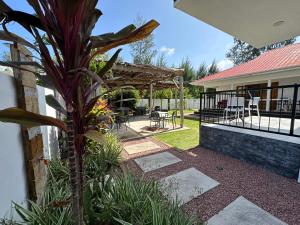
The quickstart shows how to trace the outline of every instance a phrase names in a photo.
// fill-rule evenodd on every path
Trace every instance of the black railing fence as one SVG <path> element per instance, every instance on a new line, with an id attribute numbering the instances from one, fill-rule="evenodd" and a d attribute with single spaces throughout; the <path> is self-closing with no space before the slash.
<path id="1" fill-rule="evenodd" d="M 200 122 L 219 124 L 223 125 L 243 128 L 293 136 L 300 136 L 300 95 L 299 84 L 295 84 L 293 85 L 288 85 L 272 87 L 254 88 L 240 88 L 235 90 L 231 90 L 201 93 L 200 98 Z"/>

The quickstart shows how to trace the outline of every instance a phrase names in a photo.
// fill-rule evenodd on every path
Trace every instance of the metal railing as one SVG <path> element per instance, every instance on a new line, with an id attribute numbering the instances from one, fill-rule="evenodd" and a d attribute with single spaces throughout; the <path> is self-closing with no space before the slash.
<path id="1" fill-rule="evenodd" d="M 200 93 L 200 108 L 199 112 L 200 122 L 211 123 L 254 130 L 300 137 L 300 95 L 299 84 L 295 84 L 293 85 L 288 85 L 272 87 L 252 88 L 248 88 L 242 87 L 236 90 L 231 90 L 210 92 Z"/>

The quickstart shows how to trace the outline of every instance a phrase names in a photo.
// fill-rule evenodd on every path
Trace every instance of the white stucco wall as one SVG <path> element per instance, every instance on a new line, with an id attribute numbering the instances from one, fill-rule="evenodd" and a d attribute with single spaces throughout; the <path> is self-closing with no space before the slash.
<path id="1" fill-rule="evenodd" d="M 282 73 L 282 78 L 280 79 L 271 79 L 271 82 L 278 82 L 279 86 L 286 85 L 291 85 L 296 84 L 294 83 L 300 84 L 300 74 L 299 77 L 289 77 L 285 78 L 284 75 L 286 74 Z M 237 79 L 232 82 L 234 82 L 233 85 L 234 89 L 238 86 L 255 84 L 262 83 L 266 83 L 269 81 L 265 80 L 256 80 L 258 81 L 252 80 L 241 80 Z M 283 92 L 283 98 L 293 98 L 293 94 L 294 90 L 293 88 L 285 88 Z M 216 90 L 219 91 L 231 90 L 231 85 L 225 83 L 226 84 L 218 86 L 217 85 Z M 280 88 L 278 91 L 278 98 L 281 98 L 282 91 Z M 298 99 L 300 99 L 300 90 L 298 90 Z"/>
<path id="2" fill-rule="evenodd" d="M 58 154 L 58 134 L 58 130 L 56 127 L 48 126 L 47 127 L 47 131 L 48 139 L 47 146 L 49 151 L 49 155 L 48 156 L 50 159 L 57 156 Z M 56 110 L 46 104 L 45 107 L 46 114 L 45 115 L 56 118 Z M 50 95 L 48 94 L 54 95 L 54 94 L 53 90 L 45 88 L 45 95 Z"/>
<path id="3" fill-rule="evenodd" d="M 22 204 L 26 204 L 25 201 L 28 197 L 27 190 L 25 168 L 24 158 L 21 135 L 20 134 L 20 126 L 15 124 L 9 123 L 4 123 L 0 122 L 0 143 L 1 141 L 0 153 L 0 219 L 6 216 L 9 217 L 10 215 L 10 209 L 12 201 Z M 17 105 L 15 89 L 14 82 L 14 78 L 10 76 L 4 75 L 1 72 L 0 77 L 0 110 L 4 109 L 8 107 L 14 107 Z"/>

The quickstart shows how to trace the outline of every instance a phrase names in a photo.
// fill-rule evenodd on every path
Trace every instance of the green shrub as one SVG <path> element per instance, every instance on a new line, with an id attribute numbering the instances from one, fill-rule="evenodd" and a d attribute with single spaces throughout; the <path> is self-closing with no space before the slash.
<path id="1" fill-rule="evenodd" d="M 151 225 L 185 225 L 202 224 L 194 218 L 184 214 L 177 203 L 170 203 L 163 198 L 157 186 L 156 182 L 147 182 L 143 180 L 135 180 L 132 175 L 129 174 L 125 175 L 123 174 L 107 181 L 104 185 L 90 184 L 89 189 L 90 193 L 89 196 L 93 196 L 93 207 L 92 214 L 98 216 L 93 220 L 105 224 L 122 224 L 126 225 L 130 224 Z"/>
<path id="2" fill-rule="evenodd" d="M 123 101 L 122 104 L 123 107 L 127 107 L 133 110 L 135 109 L 137 100 L 139 97 L 139 92 L 136 90 L 122 90 L 123 94 L 123 99 L 133 99 L 128 101 Z M 112 100 L 113 98 L 113 102 L 116 102 L 115 105 L 117 108 L 121 106 L 121 101 L 120 103 L 121 97 L 121 91 L 116 91 L 113 95 Z"/>
<path id="3" fill-rule="evenodd" d="M 97 179 L 98 177 L 102 177 L 110 173 L 119 166 L 119 162 L 121 158 L 120 156 L 123 148 L 118 138 L 114 134 L 108 133 L 104 135 L 103 143 L 98 143 L 91 141 L 88 145 L 86 154 L 84 160 L 84 164 L 85 172 L 87 179 Z"/>
<path id="4" fill-rule="evenodd" d="M 100 224 L 115 225 L 194 225 L 202 224 L 197 220 L 184 214 L 177 203 L 171 203 L 164 199 L 159 190 L 156 182 L 148 182 L 141 179 L 135 179 L 131 174 L 113 173 L 119 165 L 120 155 L 122 147 L 117 137 L 111 134 L 106 134 L 101 144 L 90 142 L 87 147 L 87 152 L 85 156 L 84 166 L 86 183 L 84 190 L 84 217 L 86 225 L 96 225 Z M 70 190 L 67 163 L 56 160 L 49 163 L 49 172 L 47 185 L 40 204 L 29 201 L 30 211 L 15 203 L 15 209 L 24 222 L 29 225 L 67 225 L 72 224 L 72 220 L 70 200 Z M 6 220 L 4 224 L 16 225 L 21 223 L 14 223 Z"/>

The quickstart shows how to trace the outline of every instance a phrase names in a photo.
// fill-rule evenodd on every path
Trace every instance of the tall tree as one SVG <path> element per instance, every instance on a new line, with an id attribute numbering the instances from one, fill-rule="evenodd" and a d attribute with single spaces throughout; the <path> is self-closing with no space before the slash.
<path id="1" fill-rule="evenodd" d="M 211 75 L 219 72 L 219 70 L 217 64 L 215 60 L 214 59 L 211 65 L 210 65 L 207 71 L 207 75 L 205 76 L 210 76 Z"/>
<path id="2" fill-rule="evenodd" d="M 196 78 L 199 79 L 200 79 L 206 76 L 208 72 L 207 68 L 207 64 L 206 66 L 205 62 L 202 62 L 199 67 L 196 73 Z"/>
<path id="3" fill-rule="evenodd" d="M 161 53 L 158 57 L 156 61 L 155 65 L 159 67 L 164 67 L 162 68 L 167 67 L 167 63 L 166 56 L 164 53 Z"/>
<path id="4" fill-rule="evenodd" d="M 269 50 L 282 47 L 291 44 L 293 44 L 296 40 L 295 38 L 289 39 L 288 40 L 273 44 L 260 48 L 259 49 L 254 47 L 247 43 L 242 41 L 235 38 L 234 39 L 234 44 L 233 46 L 226 55 L 226 57 L 233 61 L 234 65 L 239 65 L 239 64 L 247 62 L 254 59 L 266 51 Z"/>
<path id="5" fill-rule="evenodd" d="M 187 83 L 196 79 L 196 73 L 192 65 L 191 60 L 187 57 L 184 59 L 183 59 L 179 67 L 183 69 L 184 69 L 184 73 L 183 78 L 184 78 L 184 82 Z"/>
<path id="6" fill-rule="evenodd" d="M 131 55 L 133 59 L 133 63 L 138 64 L 152 64 L 155 57 L 157 53 L 157 50 L 155 49 L 154 36 L 152 32 L 148 37 L 144 39 L 130 44 L 131 51 Z M 135 20 L 134 23 L 137 27 L 141 26 L 145 24 L 145 20 L 140 16 L 138 15 Z"/>

